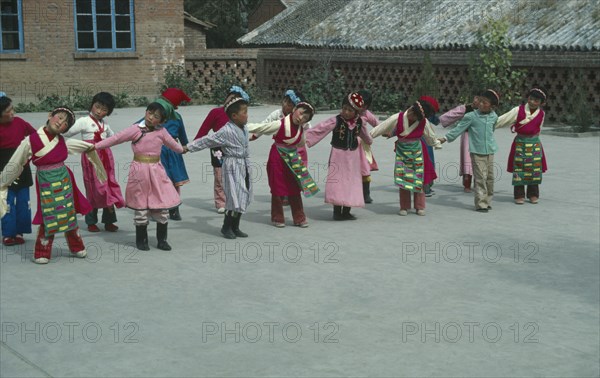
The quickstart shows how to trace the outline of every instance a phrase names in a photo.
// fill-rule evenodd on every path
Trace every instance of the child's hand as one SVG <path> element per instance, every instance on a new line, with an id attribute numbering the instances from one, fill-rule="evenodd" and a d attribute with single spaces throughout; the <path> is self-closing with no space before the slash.
<path id="1" fill-rule="evenodd" d="M 442 137 L 443 138 L 438 138 L 438 140 L 440 143 L 441 144 L 445 143 L 447 140 L 446 138 Z"/>
<path id="2" fill-rule="evenodd" d="M 95 150 L 96 149 L 95 145 L 91 145 L 87 150 L 86 152 L 91 152 Z"/>
<path id="3" fill-rule="evenodd" d="M 185 154 L 189 152 L 189 150 L 187 146 L 183 146 L 183 150 L 182 154 Z"/>

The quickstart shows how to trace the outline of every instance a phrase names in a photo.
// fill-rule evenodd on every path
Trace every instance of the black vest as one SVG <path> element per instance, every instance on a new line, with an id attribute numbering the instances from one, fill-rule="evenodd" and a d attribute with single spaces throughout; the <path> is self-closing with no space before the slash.
<path id="1" fill-rule="evenodd" d="M 358 142 L 357 138 L 359 134 L 362 127 L 362 118 L 359 117 L 356 122 L 356 126 L 350 130 L 345 120 L 339 115 L 336 118 L 336 125 L 332 133 L 332 139 L 331 143 L 332 147 L 339 149 L 348 150 L 355 150 L 358 146 Z"/>

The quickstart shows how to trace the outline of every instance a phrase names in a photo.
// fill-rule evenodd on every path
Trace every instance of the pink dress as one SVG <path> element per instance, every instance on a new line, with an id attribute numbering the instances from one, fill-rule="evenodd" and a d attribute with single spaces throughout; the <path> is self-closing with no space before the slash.
<path id="1" fill-rule="evenodd" d="M 135 124 L 116 134 L 96 144 L 96 149 L 99 150 L 128 141 L 132 141 L 131 147 L 135 155 L 142 155 L 148 157 L 155 157 L 159 160 L 155 163 L 132 161 L 129 172 L 125 196 L 126 206 L 135 210 L 157 210 L 173 208 L 181 204 L 180 198 L 160 161 L 161 148 L 163 144 L 175 152 L 182 153 L 184 148 L 172 138 L 164 128 L 160 128 L 153 131 L 148 131 L 143 121 L 139 124 Z"/>
<path id="2" fill-rule="evenodd" d="M 460 159 L 459 174 L 460 176 L 467 175 L 473 175 L 472 164 L 469 149 L 469 139 L 468 132 L 461 133 L 460 142 Z M 467 109 L 465 105 L 460 105 L 445 113 L 439 117 L 441 125 L 446 128 L 463 118 L 468 109 Z"/>
<path id="3" fill-rule="evenodd" d="M 362 152 L 361 157 L 361 176 L 370 176 L 370 171 L 378 171 L 378 166 L 374 156 L 369 146 L 361 141 L 360 143 Z M 378 119 L 374 114 L 367 110 L 361 117 L 364 125 L 369 124 L 374 127 L 378 125 Z M 371 159 L 371 163 L 367 157 L 367 151 L 368 149 Z"/>
<path id="4" fill-rule="evenodd" d="M 329 159 L 328 171 L 325 190 L 325 203 L 328 203 L 339 206 L 354 207 L 365 207 L 362 189 L 361 160 L 362 150 L 359 145 L 356 149 L 343 149 L 332 147 Z M 335 129 L 337 121 L 337 116 L 323 121 L 306 131 L 306 144 L 309 148 L 315 145 L 329 134 Z M 359 136 L 365 144 L 372 144 L 372 138 L 363 124 L 359 132 Z M 357 125 L 357 119 L 347 120 L 348 130 L 353 130 Z"/>

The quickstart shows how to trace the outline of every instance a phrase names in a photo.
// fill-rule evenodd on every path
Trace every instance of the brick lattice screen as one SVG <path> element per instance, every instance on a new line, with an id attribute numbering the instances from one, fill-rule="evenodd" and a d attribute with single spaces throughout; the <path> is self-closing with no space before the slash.
<path id="1" fill-rule="evenodd" d="M 185 59 L 189 74 L 199 78 L 201 91 L 210 91 L 219 78 L 226 74 L 233 75 L 244 87 L 257 86 L 273 103 L 277 103 L 286 89 L 291 87 L 302 88 L 301 78 L 304 73 L 320 65 L 328 54 L 330 70 L 339 69 L 344 75 L 348 90 L 363 88 L 367 80 L 377 86 L 386 86 L 408 96 L 412 94 L 415 78 L 420 77 L 424 52 L 387 52 L 383 51 L 321 52 L 317 50 L 275 49 L 247 50 L 252 53 L 244 53 L 244 49 L 234 50 L 223 50 L 201 59 Z M 514 54 L 513 67 L 528 69 L 523 89 L 519 88 L 521 93 L 526 93 L 529 87 L 535 84 L 545 87 L 550 95 L 546 106 L 547 120 L 555 123 L 569 113 L 569 98 L 576 88 L 583 90 L 595 115 L 600 113 L 600 67 L 600 63 L 597 54 L 570 56 L 564 52 L 529 53 Z M 447 110 L 457 105 L 468 77 L 465 52 L 432 52 L 430 56 L 439 87 L 439 93 L 432 94 L 438 98 L 442 111 Z M 575 65 L 583 74 L 583 79 L 576 82 L 573 69 L 567 65 Z M 399 110 L 407 104 L 399 104 Z M 311 60 L 306 57 L 320 57 Z"/>

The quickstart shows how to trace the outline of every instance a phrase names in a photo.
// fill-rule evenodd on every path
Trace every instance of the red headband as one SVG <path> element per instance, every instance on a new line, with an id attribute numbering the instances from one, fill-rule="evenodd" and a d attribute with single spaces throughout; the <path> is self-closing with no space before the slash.
<path id="1" fill-rule="evenodd" d="M 544 101 L 547 97 L 546 95 L 541 89 L 537 88 L 532 88 L 530 92 L 536 91 L 542 94 L 542 95 L 544 99 Z"/>

